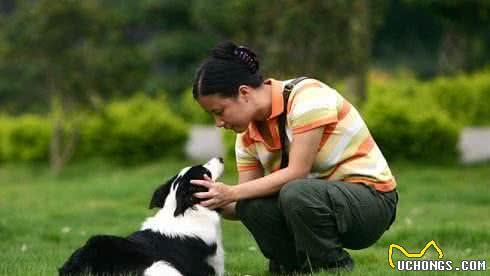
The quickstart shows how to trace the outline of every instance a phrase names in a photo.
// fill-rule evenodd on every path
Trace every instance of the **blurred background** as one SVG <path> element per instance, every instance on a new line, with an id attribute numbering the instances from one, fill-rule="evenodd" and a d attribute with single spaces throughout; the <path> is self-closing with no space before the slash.
<path id="1" fill-rule="evenodd" d="M 1 275 L 38 275 L 38 262 L 46 275 L 51 275 L 55 266 L 92 231 L 127 233 L 142 219 L 139 210 L 158 181 L 173 174 L 178 168 L 206 157 L 192 154 L 219 145 L 212 151 L 224 154 L 227 165 L 226 183 L 234 184 L 234 134 L 215 130 L 210 116 L 202 111 L 192 98 L 191 87 L 195 70 L 217 42 L 229 40 L 257 51 L 264 78 L 288 79 L 304 75 L 320 79 L 335 88 L 359 109 L 379 146 L 395 171 L 406 204 L 400 214 L 400 225 L 378 249 L 379 261 L 384 261 L 384 245 L 392 241 L 423 245 L 435 236 L 458 250 L 460 257 L 489 255 L 489 220 L 487 212 L 490 205 L 488 194 L 490 172 L 490 1 L 486 0 L 209 0 L 0 0 L 0 241 L 0 248 L 16 248 L 0 253 L 13 270 L 0 266 Z M 244 234 L 243 239 L 228 250 L 248 250 L 257 259 L 252 239 Z M 35 248 L 31 266 L 23 267 L 16 264 L 20 254 Z M 438 220 L 440 225 L 429 228 L 430 235 L 415 222 L 419 219 L 429 222 Z M 60 254 L 43 260 L 40 254 L 58 245 Z M 229 261 L 237 272 L 248 265 L 234 258 Z M 447 210 L 453 210 L 461 223 L 448 223 Z M 236 226 L 225 228 L 225 235 L 240 236 Z M 107 225 L 120 225 L 121 218 L 131 220 L 133 224 L 108 229 Z M 368 255 L 359 255 L 357 261 L 373 263 Z M 263 260 L 255 259 L 248 268 L 257 269 Z M 77 228 L 76 237 L 62 236 Z M 124 208 L 126 216 L 114 212 L 118 208 Z M 92 219 L 94 228 L 82 228 Z M 464 233 L 476 239 L 460 240 Z M 373 267 L 373 275 L 386 273 Z M 78 202 L 78 209 L 71 207 L 71 202 Z M 90 220 L 82 217 L 89 212 Z M 15 234 L 19 238 L 5 239 Z"/>
<path id="2" fill-rule="evenodd" d="M 490 124 L 490 70 L 490 1 L 459 1 L 374 0 L 332 1 L 185 0 L 99 1 L 1 0 L 0 9 L 0 161 L 50 161 L 54 171 L 58 172 L 70 160 L 102 155 L 118 161 L 134 163 L 179 153 L 193 123 L 213 124 L 208 115 L 202 113 L 192 99 L 190 89 L 195 70 L 217 42 L 228 39 L 253 48 L 259 55 L 264 76 L 284 79 L 304 75 L 320 79 L 333 86 L 360 108 L 374 135 L 387 157 L 429 160 L 458 159 L 457 142 L 462 129 L 468 126 L 482 126 Z"/>
<path id="3" fill-rule="evenodd" d="M 490 71 L 490 1 L 468 1 L 364 0 L 342 1 L 197 1 L 189 0 L 97 1 L 1 0 L 0 7 L 0 160 L 14 161 L 49 160 L 56 173 L 71 159 L 100 155 L 126 162 L 139 162 L 161 157 L 169 151 L 176 155 L 189 134 L 189 126 L 193 123 L 212 123 L 209 117 L 201 112 L 192 100 L 190 89 L 195 70 L 217 42 L 231 40 L 257 50 L 264 76 L 284 79 L 304 75 L 317 78 L 331 84 L 360 108 L 379 144 L 388 158 L 458 159 L 457 143 L 462 127 L 490 124 Z"/>

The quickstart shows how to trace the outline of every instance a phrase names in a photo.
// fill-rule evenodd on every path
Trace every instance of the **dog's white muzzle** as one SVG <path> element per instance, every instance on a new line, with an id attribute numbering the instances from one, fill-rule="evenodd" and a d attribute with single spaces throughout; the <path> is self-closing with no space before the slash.
<path id="1" fill-rule="evenodd" d="M 222 158 L 213 158 L 210 160 L 205 164 L 203 166 L 208 169 L 211 173 L 211 177 L 213 181 L 217 180 L 222 175 L 224 168 L 224 162 Z"/>

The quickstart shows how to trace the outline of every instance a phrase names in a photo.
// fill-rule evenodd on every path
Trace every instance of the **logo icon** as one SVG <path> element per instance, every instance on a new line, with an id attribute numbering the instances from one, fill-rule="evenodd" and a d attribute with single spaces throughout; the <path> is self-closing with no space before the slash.
<path id="1" fill-rule="evenodd" d="M 389 262 L 390 266 L 394 269 L 395 265 L 392 258 L 393 253 L 393 249 L 395 248 L 401 251 L 406 257 L 411 258 L 419 258 L 423 257 L 430 246 L 433 246 L 438 253 L 438 257 L 439 259 L 443 258 L 444 255 L 442 251 L 433 239 L 431 241 L 427 243 L 425 247 L 418 253 L 410 253 L 405 250 L 405 248 L 397 244 L 390 244 L 389 250 L 388 255 L 389 253 Z"/>

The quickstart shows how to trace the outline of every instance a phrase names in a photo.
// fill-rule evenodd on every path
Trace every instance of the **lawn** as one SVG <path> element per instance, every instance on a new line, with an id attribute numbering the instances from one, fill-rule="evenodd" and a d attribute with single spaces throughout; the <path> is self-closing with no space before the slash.
<path id="1" fill-rule="evenodd" d="M 53 177 L 45 165 L 21 164 L 3 164 L 0 169 L 0 275 L 55 275 L 57 269 L 71 252 L 85 241 L 90 235 L 99 233 L 125 235 L 137 229 L 145 218 L 156 211 L 146 209 L 153 189 L 189 162 L 178 160 L 164 160 L 135 167 L 125 167 L 109 164 L 100 159 L 73 164 L 66 168 L 60 176 Z M 435 240 L 444 253 L 444 260 L 452 260 L 454 264 L 464 259 L 486 260 L 488 273 L 490 257 L 490 164 L 469 167 L 403 164 L 392 165 L 393 172 L 397 176 L 400 202 L 397 220 L 390 230 L 371 248 L 359 251 L 350 251 L 357 264 L 354 272 L 347 275 L 414 275 L 419 273 L 394 271 L 388 264 L 388 247 L 392 242 L 405 247 L 408 252 L 418 252 L 431 240 Z M 266 275 L 266 260 L 262 257 L 250 235 L 239 222 L 223 222 L 224 244 L 226 252 L 226 269 L 229 275 Z M 486 272 L 454 272 L 425 272 L 423 275 L 484 275 Z M 223 178 L 224 182 L 233 183 L 235 178 L 233 173 L 227 172 Z M 436 251 L 428 250 L 425 259 L 436 259 Z M 403 255 L 395 249 L 393 260 L 402 259 Z"/>

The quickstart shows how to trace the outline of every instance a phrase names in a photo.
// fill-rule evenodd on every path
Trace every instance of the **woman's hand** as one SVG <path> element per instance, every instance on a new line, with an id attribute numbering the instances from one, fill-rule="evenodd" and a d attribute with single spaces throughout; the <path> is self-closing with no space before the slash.
<path id="1" fill-rule="evenodd" d="M 237 200 L 233 187 L 220 182 L 216 182 L 214 181 L 206 175 L 204 175 L 204 180 L 191 180 L 191 184 L 198 185 L 208 188 L 208 192 L 203 192 L 195 193 L 194 196 L 201 199 L 207 199 L 199 204 L 210 209 L 214 209 L 222 207 L 227 205 Z"/>

